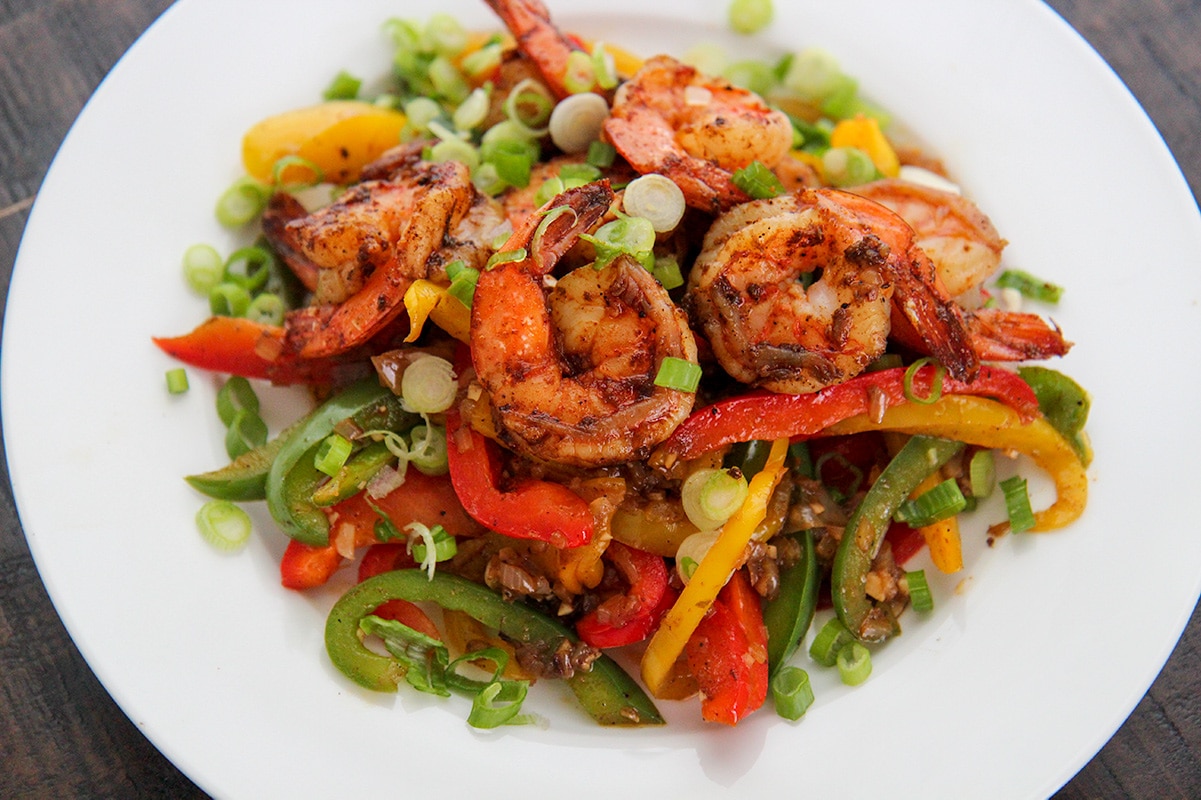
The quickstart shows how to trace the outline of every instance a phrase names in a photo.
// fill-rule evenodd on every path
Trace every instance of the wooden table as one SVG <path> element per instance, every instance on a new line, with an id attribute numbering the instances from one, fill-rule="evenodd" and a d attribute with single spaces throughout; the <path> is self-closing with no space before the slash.
<path id="1" fill-rule="evenodd" d="M 105 692 L 69 639 L 42 586 L 21 532 L 6 468 L 0 496 L 0 797 L 204 797 L 203 793 L 156 751 Z M 169 4 L 169 0 L 0 0 L 0 282 L 5 300 L 18 244 L 31 204 L 54 153 L 86 99 L 122 53 Z M 1201 2 L 1192 0 L 1051 0 L 1051 4 L 1104 56 L 1147 109 L 1181 164 L 1195 195 L 1201 190 Z M 1077 798 L 1201 797 L 1201 614 L 1196 614 L 1159 678 L 1112 740 L 1056 797 L 1066 800 Z"/>

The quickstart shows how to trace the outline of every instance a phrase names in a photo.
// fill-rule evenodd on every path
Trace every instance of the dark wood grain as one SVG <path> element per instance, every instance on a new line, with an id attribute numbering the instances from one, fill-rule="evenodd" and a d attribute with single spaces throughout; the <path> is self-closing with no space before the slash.
<path id="1" fill-rule="evenodd" d="M 21 531 L 5 466 L 0 495 L 0 797 L 204 797 L 203 793 L 156 750 L 108 696 L 68 638 L 40 582 Z M 0 304 L 5 300 L 17 247 L 32 199 L 61 140 L 91 92 L 129 45 L 170 3 L 165 0 L 0 0 Z M 1180 162 L 1195 196 L 1201 185 L 1201 4 L 1192 0 L 1050 0 L 1053 6 L 1102 54 L 1142 102 Z M 1161 675 L 1110 743 L 1055 796 L 1060 800 L 1086 798 L 1201 797 L 1201 674 L 1197 652 L 1201 644 L 1201 614 L 1196 614 Z"/>

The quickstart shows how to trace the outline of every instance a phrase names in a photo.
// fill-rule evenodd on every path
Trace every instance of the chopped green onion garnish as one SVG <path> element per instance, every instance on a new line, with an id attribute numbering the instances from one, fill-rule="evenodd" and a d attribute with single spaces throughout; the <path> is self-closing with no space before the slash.
<path id="1" fill-rule="evenodd" d="M 894 514 L 894 519 L 914 527 L 923 527 L 956 515 L 965 509 L 967 502 L 955 479 L 947 479 L 913 499 L 904 501 Z"/>
<path id="2" fill-rule="evenodd" d="M 700 365 L 677 357 L 667 356 L 661 363 L 654 382 L 658 386 L 685 392 L 696 392 L 703 371 Z"/>
<path id="3" fill-rule="evenodd" d="M 785 665 L 771 678 L 770 686 L 776 711 L 779 716 L 791 720 L 798 720 L 815 701 L 808 673 L 799 667 Z"/>
<path id="4" fill-rule="evenodd" d="M 1025 297 L 1050 304 L 1058 303 L 1064 291 L 1063 287 L 1042 280 L 1023 270 L 1007 269 L 998 276 L 996 283 L 998 287 L 1016 289 Z"/>
<path id="5" fill-rule="evenodd" d="M 196 524 L 203 538 L 210 544 L 219 549 L 230 551 L 243 546 L 249 538 L 252 528 L 251 519 L 245 511 L 230 501 L 212 500 L 201 506 L 196 515 Z"/>
<path id="6" fill-rule="evenodd" d="M 273 184 L 285 191 L 294 191 L 315 186 L 324 180 L 324 171 L 314 162 L 294 154 L 282 157 L 275 162 L 272 168 Z M 293 168 L 300 168 L 307 177 L 301 180 L 284 181 L 284 175 Z"/>
<path id="7" fill-rule="evenodd" d="M 524 248 L 516 248 L 518 249 L 507 251 L 500 251 L 493 254 L 485 265 L 485 269 L 490 269 L 496 266 L 507 263 L 524 261 L 528 256 L 528 251 Z"/>
<path id="8" fill-rule="evenodd" d="M 502 61 L 503 49 L 499 43 L 492 43 L 464 56 L 460 63 L 461 67 L 468 76 L 477 79 L 494 72 L 500 65 Z"/>
<path id="9" fill-rule="evenodd" d="M 774 14 L 772 0 L 732 0 L 728 9 L 728 18 L 731 28 L 736 32 L 742 34 L 751 34 L 757 32 L 770 24 Z"/>
<path id="10" fill-rule="evenodd" d="M 352 100 L 357 98 L 362 83 L 360 79 L 343 70 L 338 72 L 324 91 L 322 96 L 326 100 Z"/>
<path id="11" fill-rule="evenodd" d="M 1015 476 L 999 482 L 999 486 L 1003 491 L 1011 530 L 1016 533 L 1023 532 L 1032 528 L 1035 522 L 1027 487 L 1027 481 L 1019 476 Z"/>
<path id="12" fill-rule="evenodd" d="M 457 541 L 440 524 L 431 529 L 419 522 L 412 522 L 404 528 L 410 535 L 407 540 L 407 549 L 419 563 L 420 567 L 426 570 L 431 579 L 436 569 L 436 564 L 453 558 L 457 552 Z"/>
<path id="13" fill-rule="evenodd" d="M 252 300 L 245 313 L 246 318 L 265 325 L 272 325 L 277 326 L 282 324 L 284 320 L 286 309 L 283 299 L 274 293 L 264 293 L 258 295 Z"/>
<path id="14" fill-rule="evenodd" d="M 479 278 L 479 271 L 473 268 L 466 267 L 462 261 L 456 261 L 447 266 L 447 274 L 451 282 L 446 292 L 469 308 L 472 306 L 475 289 Z"/>
<path id="15" fill-rule="evenodd" d="M 923 569 L 906 572 L 904 577 L 907 585 L 911 604 L 914 610 L 920 612 L 927 612 L 933 609 L 934 605 L 933 598 Z"/>
<path id="16" fill-rule="evenodd" d="M 613 58 L 606 50 L 603 42 L 598 42 L 594 44 L 591 56 L 597 86 L 603 89 L 614 89 L 618 83 L 618 76 L 616 72 L 615 62 Z"/>
<path id="17" fill-rule="evenodd" d="M 622 254 L 628 254 L 641 262 L 646 255 L 652 253 L 656 238 L 655 230 L 651 222 L 647 218 L 622 215 L 617 220 L 607 223 L 597 230 L 594 235 L 582 234 L 581 238 L 593 244 L 596 249 L 597 258 L 594 266 L 601 270 Z"/>
<path id="18" fill-rule="evenodd" d="M 219 419 L 228 427 L 233 424 L 238 411 L 243 410 L 258 414 L 260 406 L 259 400 L 253 388 L 247 379 L 241 376 L 231 376 L 218 391 L 216 398 L 216 407 Z"/>
<path id="19" fill-rule="evenodd" d="M 184 393 L 188 390 L 189 386 L 187 374 L 184 368 L 174 368 L 166 371 L 166 383 L 169 394 L 180 394 Z"/>
<path id="20" fill-rule="evenodd" d="M 827 621 L 817 634 L 809 649 L 809 654 L 812 659 L 823 666 L 830 667 L 834 666 L 839 652 L 847 645 L 854 642 L 854 638 L 838 618 L 834 617 Z"/>
<path id="21" fill-rule="evenodd" d="M 185 280 L 190 288 L 200 294 L 207 295 L 223 278 L 225 265 L 224 261 L 217 250 L 209 244 L 195 244 L 185 250 L 182 261 Z"/>
<path id="22" fill-rule="evenodd" d="M 978 499 L 983 499 L 991 494 L 995 486 L 995 460 L 992 450 L 981 449 L 974 452 L 969 462 L 969 484 L 971 496 Z"/>
<path id="23" fill-rule="evenodd" d="M 452 103 L 458 104 L 465 100 L 471 89 L 463 75 L 455 64 L 449 59 L 443 56 L 437 56 L 430 62 L 428 70 L 428 77 L 436 93 Z"/>
<path id="24" fill-rule="evenodd" d="M 623 193 L 623 208 L 627 214 L 648 219 L 656 232 L 662 233 L 674 230 L 681 221 L 686 208 L 683 192 L 677 184 L 668 177 L 655 173 L 650 173 L 639 177 L 629 183 Z"/>
<path id="25" fill-rule="evenodd" d="M 598 140 L 594 140 L 589 145 L 586 158 L 587 162 L 601 169 L 606 169 L 611 167 L 616 157 L 616 150 L 611 144 Z"/>
<path id="26" fill-rule="evenodd" d="M 226 259 L 223 276 L 225 282 L 236 283 L 253 294 L 264 286 L 270 276 L 274 260 L 273 254 L 265 248 L 254 246 L 247 246 L 235 251 Z"/>
<path id="27" fill-rule="evenodd" d="M 735 62 L 729 65 L 723 70 L 722 75 L 728 81 L 736 86 L 761 95 L 766 95 L 770 92 L 776 81 L 771 65 L 754 59 Z"/>
<path id="28" fill-rule="evenodd" d="M 446 428 L 435 425 L 418 425 L 410 431 L 411 442 L 407 456 L 408 461 L 422 473 L 428 475 L 445 475 L 449 471 Z"/>
<path id="29" fill-rule="evenodd" d="M 323 473 L 332 477 L 338 474 L 351 454 L 353 447 L 351 441 L 339 434 L 335 433 L 326 437 L 321 443 L 314 458 L 314 466 Z"/>
<path id="30" fill-rule="evenodd" d="M 822 168 L 826 178 L 835 186 L 844 187 L 866 184 L 880 177 L 879 171 L 867 153 L 855 147 L 839 147 L 826 150 L 822 155 Z"/>
<path id="31" fill-rule="evenodd" d="M 245 225 L 258 217 L 265 208 L 271 192 L 270 187 L 248 176 L 244 176 L 233 183 L 218 199 L 215 210 L 216 218 L 223 226 L 235 228 Z"/>
<path id="32" fill-rule="evenodd" d="M 563 80 L 564 87 L 572 94 L 587 92 L 593 88 L 596 83 L 596 76 L 591 55 L 583 51 L 573 50 L 567 58 Z"/>
<path id="33" fill-rule="evenodd" d="M 685 582 L 689 581 L 699 565 L 695 559 L 685 556 L 678 561 L 677 568 L 681 577 Z"/>
<path id="34" fill-rule="evenodd" d="M 475 728 L 490 729 L 506 724 L 527 722 L 526 716 L 518 716 L 521 706 L 527 694 L 529 685 L 527 681 L 494 681 L 473 697 L 472 707 L 467 719 L 468 724 Z"/>
<path id="35" fill-rule="evenodd" d="M 554 101 L 541 84 L 528 78 L 519 82 L 509 94 L 504 107 L 508 119 L 520 127 L 528 137 L 542 136 L 546 131 L 544 127 L 548 122 L 554 107 Z"/>
<path id="36" fill-rule="evenodd" d="M 609 113 L 608 103 L 602 96 L 588 91 L 584 91 L 569 96 L 557 103 L 551 114 L 548 125 L 550 136 L 555 145 L 568 154 L 586 153 L 592 142 L 599 140 L 602 126 Z"/>
<path id="37" fill-rule="evenodd" d="M 774 173 L 762 163 L 756 160 L 747 166 L 734 172 L 731 179 L 734 185 L 749 196 L 755 199 L 764 199 L 778 196 L 785 193 L 785 189 Z"/>
<path id="38" fill-rule="evenodd" d="M 453 366 L 449 361 L 438 356 L 427 355 L 413 361 L 406 367 L 401 379 L 401 395 L 404 406 L 410 411 L 427 414 L 439 413 L 448 410 L 453 403 L 458 390 L 458 385 Z"/>
<path id="39" fill-rule="evenodd" d="M 851 686 L 861 685 L 870 675 L 872 667 L 870 651 L 862 644 L 858 642 L 853 642 L 844 646 L 837 654 L 836 663 L 840 677 L 844 684 Z"/>
<path id="40" fill-rule="evenodd" d="M 481 87 L 473 90 L 454 112 L 452 116 L 452 120 L 456 128 L 461 131 L 470 131 L 483 123 L 488 115 L 490 104 L 490 93 L 487 88 Z"/>
<path id="41" fill-rule="evenodd" d="M 482 144 L 480 154 L 482 160 L 495 166 L 498 177 L 508 185 L 518 188 L 525 188 L 529 183 L 532 166 L 538 160 L 539 150 L 538 144 L 527 139 L 496 139 Z"/>
<path id="42" fill-rule="evenodd" d="M 946 369 L 932 358 L 924 357 L 916 361 L 908 367 L 903 377 L 903 389 L 906 399 L 912 403 L 927 405 L 933 404 L 941 398 L 943 383 L 946 373 Z M 913 381 L 919 369 L 933 362 L 936 366 L 932 381 L 929 395 L 923 397 L 914 392 Z"/>
<path id="43" fill-rule="evenodd" d="M 724 524 L 742 505 L 748 493 L 748 481 L 739 469 L 704 468 L 693 472 L 685 481 L 681 488 L 681 504 L 689 520 L 701 531 L 713 530 Z"/>
<path id="44" fill-rule="evenodd" d="M 405 103 L 403 109 L 406 119 L 406 124 L 414 131 L 421 133 L 428 132 L 430 123 L 440 119 L 444 113 L 440 104 L 431 98 L 422 96 L 414 98 Z"/>
<path id="45" fill-rule="evenodd" d="M 564 181 L 557 175 L 548 178 L 540 185 L 535 195 L 535 203 L 539 206 L 545 205 L 551 200 L 563 192 L 565 188 Z"/>
<path id="46" fill-rule="evenodd" d="M 652 272 L 653 276 L 667 291 L 684 285 L 684 279 L 678 261 L 672 256 L 656 257 Z"/>
<path id="47" fill-rule="evenodd" d="M 231 282 L 222 282 L 215 286 L 209 293 L 210 312 L 215 316 L 240 317 L 244 316 L 250 305 L 251 299 L 249 291 L 242 285 Z"/>

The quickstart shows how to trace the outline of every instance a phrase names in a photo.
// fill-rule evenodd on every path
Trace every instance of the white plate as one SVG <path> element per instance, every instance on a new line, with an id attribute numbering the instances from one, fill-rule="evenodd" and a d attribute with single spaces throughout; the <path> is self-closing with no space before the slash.
<path id="1" fill-rule="evenodd" d="M 991 549 L 974 546 L 960 593 L 942 580 L 937 611 L 877 654 L 873 678 L 854 691 L 821 681 L 816 706 L 795 726 L 765 710 L 734 730 L 701 727 L 693 704 L 664 704 L 672 725 L 661 730 L 613 731 L 592 728 L 553 687 L 541 683 L 530 705 L 550 718 L 549 726 L 478 734 L 464 725 L 462 702 L 363 693 L 333 671 L 323 653 L 321 630 L 331 594 L 305 597 L 279 588 L 276 562 L 284 543 L 259 514 L 260 534 L 237 556 L 219 555 L 198 538 L 191 518 L 200 501 L 179 476 L 222 463 L 211 380 L 193 371 L 191 392 L 173 399 L 162 385 L 168 362 L 149 337 L 186 331 L 205 316 L 204 304 L 185 291 L 177 264 L 186 245 L 205 240 L 228 252 L 234 241 L 212 222 L 212 201 L 237 174 L 240 133 L 263 115 L 312 102 L 337 69 L 376 75 L 388 62 L 378 25 L 390 14 L 426 15 L 429 4 L 379 0 L 357 2 L 186 0 L 166 13 L 100 87 L 61 149 L 31 215 L 11 290 L 3 352 L 3 408 L 12 478 L 28 541 L 57 609 L 90 665 L 124 710 L 164 753 L 208 792 L 223 797 L 355 796 L 371 791 L 518 788 L 522 794 L 701 796 L 732 788 L 745 795 L 795 785 L 819 796 L 1037 797 L 1052 793 L 1098 750 L 1142 696 L 1170 651 L 1198 597 L 1201 544 L 1193 523 L 1193 473 L 1185 461 L 1199 440 L 1195 372 L 1177 354 L 1201 339 L 1201 274 L 1179 258 L 1201 249 L 1198 211 L 1166 148 L 1135 102 L 1097 56 L 1047 8 L 1031 0 L 777 3 L 778 21 L 757 40 L 779 50 L 822 44 L 939 154 L 1011 242 L 1006 260 L 1069 287 L 1055 315 L 1077 347 L 1062 365 L 1094 393 L 1092 498 L 1085 518 L 1061 534 L 1008 537 Z M 723 40 L 725 0 L 609 1 L 604 10 L 565 0 L 554 5 L 565 27 L 641 51 L 681 51 L 697 40 Z M 441 4 L 475 27 L 496 25 L 482 3 L 460 0 Z"/>

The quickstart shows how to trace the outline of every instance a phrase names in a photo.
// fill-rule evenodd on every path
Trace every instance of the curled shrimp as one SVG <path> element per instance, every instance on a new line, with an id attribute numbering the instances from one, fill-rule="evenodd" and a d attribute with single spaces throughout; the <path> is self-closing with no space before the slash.
<path id="1" fill-rule="evenodd" d="M 819 189 L 741 204 L 718 218 L 710 229 L 690 276 L 687 300 L 722 366 L 736 379 L 779 392 L 797 393 L 812 392 L 853 377 L 885 351 L 894 315 L 900 315 L 916 329 L 954 375 L 974 376 L 979 362 L 967 339 L 957 306 L 938 287 L 932 265 L 913 244 L 911 231 L 899 217 L 879 205 L 839 190 Z"/>
<path id="2" fill-rule="evenodd" d="M 458 246 L 454 258 L 474 251 L 486 259 L 488 215 L 500 222 L 499 209 L 489 210 L 472 185 L 467 167 L 454 161 L 435 164 L 421 162 L 394 179 L 358 183 L 330 205 L 277 227 L 274 241 L 298 275 L 307 275 L 314 293 L 314 304 L 291 312 L 285 317 L 286 349 L 307 358 L 335 355 L 364 343 L 396 322 L 404 310 L 403 295 L 417 278 L 444 277 L 437 272 L 451 259 L 444 250 L 450 242 Z"/>
<path id="3" fill-rule="evenodd" d="M 768 107 L 757 95 L 717 78 L 710 77 L 668 56 L 657 56 L 647 60 L 641 69 L 618 89 L 603 131 L 616 149 L 639 173 L 660 172 L 673 180 L 682 188 L 687 204 L 705 211 L 718 213 L 750 198 L 732 182 L 732 173 L 756 161 L 772 168 L 788 154 L 793 141 L 793 128 L 786 114 Z"/>
<path id="4" fill-rule="evenodd" d="M 585 265 L 548 286 L 548 273 L 581 233 L 590 229 L 609 212 L 614 196 L 604 180 L 564 192 L 545 206 L 550 210 L 529 219 L 500 251 L 525 253 L 523 258 L 494 265 L 480 275 L 472 306 L 471 355 L 479 383 L 486 392 L 499 438 L 513 449 L 528 456 L 580 466 L 604 465 L 641 458 L 668 436 L 691 411 L 694 394 L 655 385 L 655 378 L 665 357 L 696 361 L 696 345 L 683 314 L 645 268 L 623 255 L 601 270 Z"/>
<path id="5" fill-rule="evenodd" d="M 1006 242 L 999 234 L 988 216 L 969 200 L 957 194 L 898 179 L 885 179 L 856 187 L 853 191 L 893 210 L 914 229 L 916 243 L 935 265 L 939 279 L 951 295 L 960 296 L 979 287 L 998 270 Z M 1057 327 L 1034 314 L 988 308 L 979 308 L 964 312 L 963 319 L 973 346 L 982 360 L 1015 361 L 1065 355 L 1071 347 Z M 894 337 L 916 349 L 923 349 L 918 336 L 902 321 L 896 321 Z"/>

